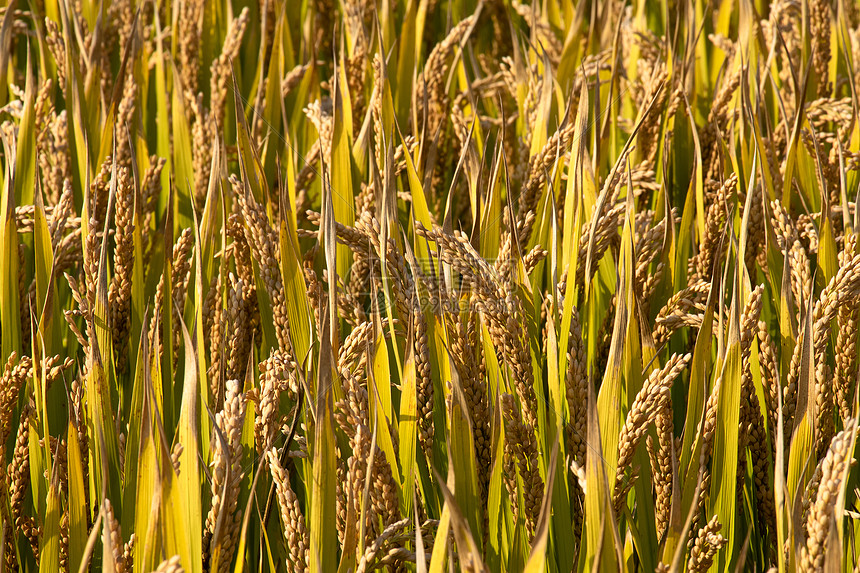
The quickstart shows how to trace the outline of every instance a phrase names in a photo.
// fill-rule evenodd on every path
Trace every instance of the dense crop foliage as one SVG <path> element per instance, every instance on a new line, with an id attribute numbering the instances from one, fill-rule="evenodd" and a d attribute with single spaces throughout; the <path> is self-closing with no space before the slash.
<path id="1" fill-rule="evenodd" d="M 532 5 L 509 0 L 17 0 L 0 11 L 0 572 L 450 571 L 854 571 L 860 564 L 860 475 L 855 467 L 860 363 L 860 210 L 860 10 L 854 0 L 541 0 Z"/>

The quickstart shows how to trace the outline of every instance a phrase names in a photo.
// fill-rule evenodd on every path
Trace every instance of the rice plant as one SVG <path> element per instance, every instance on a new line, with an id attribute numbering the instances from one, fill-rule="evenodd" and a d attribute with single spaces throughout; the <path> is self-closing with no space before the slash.
<path id="1" fill-rule="evenodd" d="M 10 0 L 0 10 L 0 571 L 151 572 L 590 571 L 856 571 L 860 565 L 860 478 L 857 467 L 860 294 L 860 8 L 854 0 L 535 0 L 29 0 Z"/>

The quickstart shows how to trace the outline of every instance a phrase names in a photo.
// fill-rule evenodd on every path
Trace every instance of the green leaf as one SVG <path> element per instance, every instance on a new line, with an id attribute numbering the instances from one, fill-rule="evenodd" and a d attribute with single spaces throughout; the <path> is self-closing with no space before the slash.
<path id="1" fill-rule="evenodd" d="M 82 424 L 83 420 L 73 423 L 69 422 L 67 430 L 67 462 L 68 484 L 68 507 L 69 523 L 68 527 L 69 545 L 69 571 L 78 571 L 85 551 L 87 535 L 86 494 L 82 462 L 82 454 L 75 424 Z"/>
<path id="2" fill-rule="evenodd" d="M 334 431 L 333 406 L 331 384 L 336 378 L 329 332 L 331 327 L 330 323 L 324 320 L 324 328 L 320 337 L 321 345 L 316 398 L 316 420 L 313 459 L 313 480 L 310 486 L 310 546 L 308 556 L 311 573 L 319 573 L 337 570 L 337 533 L 334 527 L 336 508 L 336 445 Z"/>
<path id="3" fill-rule="evenodd" d="M 52 572 L 60 570 L 60 525 L 61 511 L 59 466 L 55 465 L 49 489 L 47 493 L 47 511 L 41 537 L 39 556 L 39 572 Z"/>
<path id="4" fill-rule="evenodd" d="M 2 356 L 9 357 L 13 352 L 20 353 L 22 348 L 21 341 L 21 334 L 18 278 L 19 274 L 18 236 L 15 212 L 16 205 L 13 189 L 7 178 L 0 203 L 0 299 L 3 303 L 0 307 L 0 327 L 2 327 Z M 7 143 L 4 139 L 7 155 L 9 151 Z"/>
<path id="5" fill-rule="evenodd" d="M 399 443 L 399 462 L 402 469 L 401 496 L 401 515 L 410 515 L 413 511 L 413 493 L 415 485 L 417 431 L 418 433 L 417 421 L 418 411 L 415 366 L 414 354 L 410 352 L 407 356 L 403 373 L 401 388 L 398 431 L 400 436 Z"/>
<path id="6" fill-rule="evenodd" d="M 335 220 L 341 224 L 351 228 L 354 224 L 355 215 L 351 133 L 352 127 L 351 107 L 349 101 L 349 95 L 345 88 L 346 82 L 339 79 L 344 66 L 340 65 L 341 72 L 335 82 L 335 90 L 333 107 L 332 163 L 330 167 L 331 187 L 331 196 Z M 338 244 L 337 249 L 337 272 L 340 277 L 347 277 L 352 257 L 351 252 L 347 246 Z"/>
<path id="7" fill-rule="evenodd" d="M 479 520 L 482 511 L 479 494 L 473 431 L 471 421 L 468 414 L 468 408 L 458 376 L 454 376 L 452 380 L 452 398 L 450 418 L 450 429 L 448 436 L 449 475 L 453 474 L 456 501 L 468 523 L 468 529 L 476 535 L 478 539 L 482 539 L 482 524 Z M 465 549 L 458 543 L 460 551 Z"/>
<path id="8" fill-rule="evenodd" d="M 191 134 L 187 117 L 182 89 L 183 83 L 178 71 L 174 66 L 173 71 L 173 83 L 171 111 L 173 140 L 172 144 L 174 177 L 176 191 L 177 214 L 176 223 L 179 230 L 190 227 L 192 219 L 192 204 L 194 200 L 195 181 L 192 154 Z"/>
<path id="9" fill-rule="evenodd" d="M 722 382 L 719 394 L 716 417 L 721 421 L 716 427 L 711 465 L 712 470 L 709 514 L 716 514 L 722 526 L 721 532 L 728 541 L 727 545 L 719 552 L 717 561 L 722 569 L 728 567 L 732 560 L 736 546 L 734 533 L 736 528 L 736 494 L 737 476 L 736 469 L 738 464 L 737 447 L 739 430 L 740 402 L 742 382 L 741 367 L 739 294 L 736 287 L 729 325 L 729 335 L 726 353 L 720 374 Z"/>
<path id="10" fill-rule="evenodd" d="M 183 322 L 182 329 L 185 351 L 185 377 L 179 421 L 179 425 L 176 436 L 183 449 L 179 457 L 180 471 L 176 485 L 176 498 L 179 502 L 179 506 L 174 508 L 174 513 L 185 512 L 184 518 L 176 520 L 188 528 L 186 534 L 182 536 L 188 547 L 187 557 L 191 560 L 184 564 L 191 573 L 202 573 L 203 569 L 202 557 L 203 553 L 201 528 L 195 525 L 204 521 L 201 498 L 201 482 L 198 464 L 199 454 L 199 443 L 198 424 L 201 419 L 199 403 L 200 392 L 197 387 L 198 381 L 197 377 L 198 371 L 195 348 Z"/>
<path id="11" fill-rule="evenodd" d="M 553 448 L 550 458 L 547 473 L 547 481 L 541 508 L 536 528 L 535 537 L 529 558 L 523 573 L 542 573 L 545 569 L 547 552 L 546 551 L 550 527 L 550 518 L 552 511 L 552 502 L 557 462 L 559 440 L 553 440 Z"/>
<path id="12" fill-rule="evenodd" d="M 33 204 L 36 179 L 36 168 L 35 113 L 34 107 L 36 94 L 35 79 L 32 69 L 31 52 L 28 48 L 27 56 L 26 83 L 21 121 L 18 129 L 15 153 L 15 165 L 13 178 L 15 191 L 16 204 L 27 205 Z"/>
<path id="13" fill-rule="evenodd" d="M 301 250 L 299 245 L 295 222 L 295 216 L 291 208 L 292 203 L 282 193 L 280 202 L 279 217 L 279 230 L 282 280 L 285 288 L 285 299 L 290 330 L 290 335 L 295 355 L 299 361 L 303 361 L 308 354 L 311 346 L 314 318 L 312 313 L 302 265 Z"/>
<path id="14" fill-rule="evenodd" d="M 434 470 L 436 480 L 445 500 L 445 507 L 449 510 L 450 525 L 453 531 L 460 559 L 470 564 L 472 570 L 486 573 L 487 569 L 483 562 L 482 556 L 469 525 L 468 516 L 464 515 L 454 495 L 439 474 Z M 452 460 L 450 467 L 454 468 L 455 464 Z M 449 475 L 449 480 L 457 478 Z M 431 571 L 435 570 L 431 561 Z M 436 554 L 434 545 L 434 562 Z M 439 531 L 442 531 L 441 522 Z"/>

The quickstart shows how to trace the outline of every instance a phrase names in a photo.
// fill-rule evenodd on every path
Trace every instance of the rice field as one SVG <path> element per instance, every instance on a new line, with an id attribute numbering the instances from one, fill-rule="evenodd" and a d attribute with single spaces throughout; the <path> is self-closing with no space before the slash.
<path id="1" fill-rule="evenodd" d="M 522 571 L 527 573 L 693 571 L 853 572 L 860 569 L 860 475 L 856 466 L 860 319 L 860 6 L 853 0 L 537 0 L 532 4 L 506 0 L 0 0 L 0 571 L 149 573 Z"/>

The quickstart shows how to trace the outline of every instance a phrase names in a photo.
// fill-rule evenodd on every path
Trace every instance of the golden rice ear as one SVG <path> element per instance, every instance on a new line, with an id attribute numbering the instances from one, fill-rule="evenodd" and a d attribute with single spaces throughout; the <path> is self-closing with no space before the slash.
<path id="1" fill-rule="evenodd" d="M 128 341 L 130 330 L 131 293 L 134 264 L 134 242 L 133 231 L 134 185 L 128 168 L 122 166 L 118 171 L 119 181 L 117 187 L 115 214 L 115 225 L 114 274 L 108 295 L 110 307 L 113 349 L 118 371 L 125 372 L 128 367 Z"/>
<path id="2" fill-rule="evenodd" d="M 185 573 L 185 569 L 181 565 L 180 555 L 176 555 L 161 562 L 154 571 L 153 573 Z"/>

